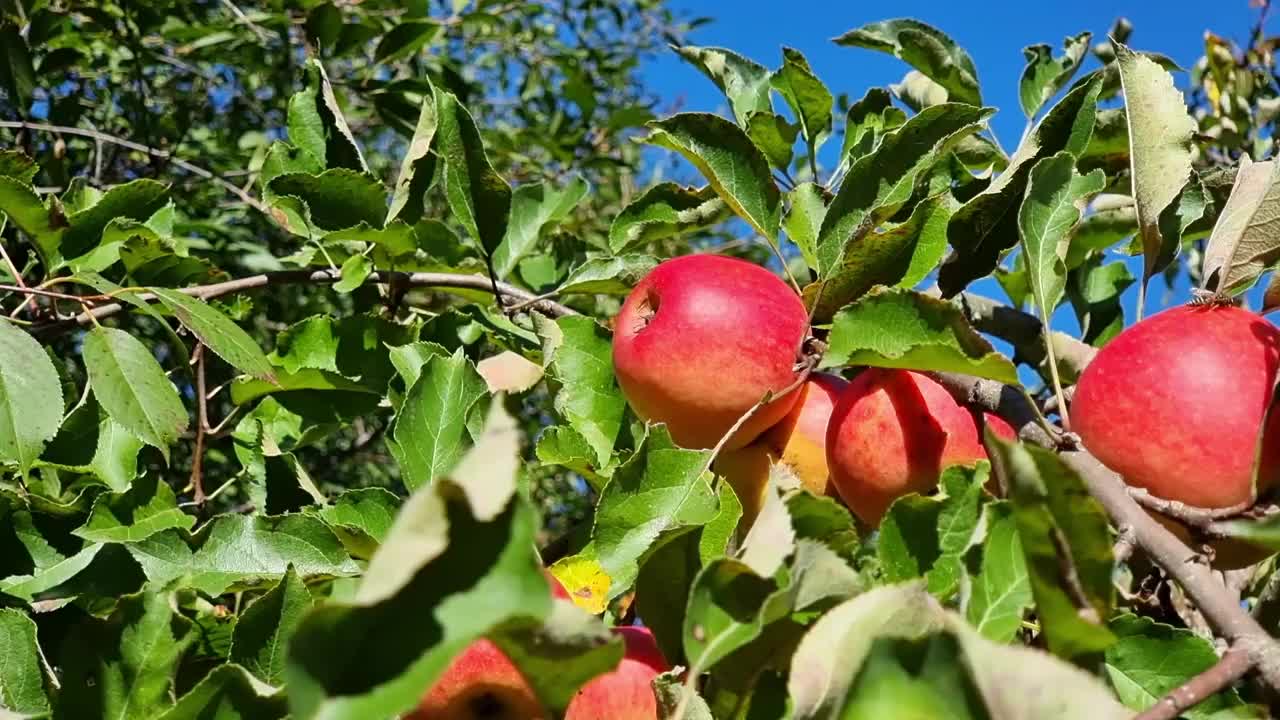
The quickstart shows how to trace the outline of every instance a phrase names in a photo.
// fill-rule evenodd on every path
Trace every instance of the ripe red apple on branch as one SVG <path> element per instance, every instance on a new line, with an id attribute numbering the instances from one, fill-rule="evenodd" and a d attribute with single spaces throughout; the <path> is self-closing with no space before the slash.
<path id="1" fill-rule="evenodd" d="M 551 717 L 519 670 L 499 647 L 488 639 L 482 638 L 473 642 L 456 657 L 406 720 L 538 720 Z M 615 627 L 612 632 L 621 636 L 625 644 L 624 656 L 616 668 L 589 681 L 579 690 L 566 709 L 565 720 L 657 720 L 657 706 L 651 683 L 657 675 L 670 669 L 649 629 L 641 627 Z M 553 597 L 569 600 L 569 593 L 557 579 L 544 569 Z"/>
<path id="2" fill-rule="evenodd" d="M 688 448 L 714 447 L 740 417 L 767 394 L 788 388 L 796 378 L 795 364 L 808 331 L 808 317 L 800 296 L 767 269 L 743 260 L 715 255 L 688 255 L 665 261 L 643 278 L 628 296 L 616 320 L 612 354 L 618 381 L 632 408 L 643 419 L 666 424 L 675 443 Z M 798 400 L 794 392 L 768 403 L 734 434 L 724 447 L 731 449 L 742 448 L 785 417 Z"/>
<path id="3" fill-rule="evenodd" d="M 860 373 L 845 390 L 833 412 L 827 436 L 827 456 L 833 484 L 851 510 L 872 527 L 877 526 L 892 501 L 911 492 L 926 493 L 936 487 L 942 470 L 951 465 L 968 465 L 986 457 L 972 412 L 958 404 L 947 390 L 926 375 L 904 370 L 871 368 Z M 999 436 L 1012 437 L 1015 431 L 1001 419 L 988 414 L 985 419 Z"/>
<path id="4" fill-rule="evenodd" d="M 1254 500 L 1253 473 L 1256 445 L 1280 361 L 1280 331 L 1258 315 L 1233 306 L 1185 306 L 1162 311 L 1126 329 L 1104 346 L 1080 377 L 1071 409 L 1072 426 L 1092 454 L 1135 486 L 1148 489 L 1156 497 L 1217 510 Z M 1280 415 L 1273 415 L 1267 425 L 1258 479 L 1258 493 L 1269 488 L 1280 475 Z"/>

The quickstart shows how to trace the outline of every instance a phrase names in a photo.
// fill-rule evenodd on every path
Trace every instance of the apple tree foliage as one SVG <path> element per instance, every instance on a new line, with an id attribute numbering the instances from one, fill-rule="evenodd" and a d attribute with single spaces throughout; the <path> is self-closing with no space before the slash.
<path id="1" fill-rule="evenodd" d="M 968 53 L 938 28 L 907 18 L 871 23 L 835 38 L 851 54 L 883 51 L 904 61 L 904 80 L 885 88 L 830 88 L 794 48 L 767 59 L 689 43 L 695 26 L 656 0 L 65 3 L 17 0 L 0 3 L 0 309 L 0 707 L 7 718 L 390 718 L 407 711 L 468 642 L 487 636 L 509 653 L 552 712 L 622 655 L 607 626 L 640 618 L 681 671 L 654 683 L 666 718 L 1127 718 L 1216 663 L 1221 648 L 1204 616 L 1142 551 L 1131 552 L 1073 470 L 1048 449 L 996 442 L 995 465 L 947 470 L 936 494 L 901 497 L 872 534 L 836 500 L 803 492 L 780 469 L 749 532 L 732 489 L 710 471 L 712 451 L 682 449 L 631 413 L 611 371 L 610 320 L 630 286 L 661 259 L 692 251 L 732 253 L 769 265 L 797 285 L 813 315 L 825 367 L 882 366 L 957 373 L 1009 383 L 1043 404 L 1073 382 L 1091 352 L 1127 324 L 1121 293 L 1190 281 L 1212 293 L 1245 294 L 1280 259 L 1273 133 L 1279 108 L 1272 40 L 1257 31 L 1244 49 L 1212 33 L 1180 90 L 1167 57 L 1130 48 L 1128 24 L 1028 48 L 1017 97 L 1028 129 L 1013 149 L 993 139 L 979 73 Z M 672 51 L 725 92 L 725 114 L 672 112 L 639 81 L 641 58 Z M 1280 584 L 1269 559 L 1223 580 L 1267 629 L 1280 632 Z M 1252 680 L 1214 689 L 1186 717 L 1264 717 L 1271 694 Z M 1229 532 L 1280 551 L 1275 523 L 1252 517 L 1226 524 Z M 1079 338 L 1040 332 L 1056 310 L 1078 320 Z M 573 594 L 573 604 L 546 595 L 544 563 Z"/>

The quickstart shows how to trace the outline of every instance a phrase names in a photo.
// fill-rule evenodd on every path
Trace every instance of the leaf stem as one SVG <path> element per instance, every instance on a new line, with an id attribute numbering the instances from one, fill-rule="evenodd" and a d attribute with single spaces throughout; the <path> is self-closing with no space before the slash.
<path id="1" fill-rule="evenodd" d="M 1048 314 L 1046 311 L 1042 310 L 1042 326 L 1046 351 L 1046 359 L 1049 365 L 1051 378 L 1058 406 L 1058 412 L 1062 420 L 1063 429 L 1070 432 L 1071 426 L 1066 398 L 1062 387 Z"/>

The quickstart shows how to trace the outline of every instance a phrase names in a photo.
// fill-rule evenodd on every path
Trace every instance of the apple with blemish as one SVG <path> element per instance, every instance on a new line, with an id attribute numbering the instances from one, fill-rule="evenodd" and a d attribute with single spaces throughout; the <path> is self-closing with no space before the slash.
<path id="1" fill-rule="evenodd" d="M 807 312 L 799 296 L 772 272 L 745 260 L 699 253 L 662 262 L 636 285 L 625 301 L 615 323 L 612 356 L 618 382 L 631 407 L 644 420 L 665 423 L 675 443 L 688 448 L 714 447 L 744 414 L 768 394 L 791 387 L 797 376 L 795 367 L 808 330 Z M 786 416 L 799 399 L 793 391 L 766 404 L 726 441 L 726 450 L 744 447 Z"/>
<path id="2" fill-rule="evenodd" d="M 972 412 L 959 404 L 945 388 L 924 374 L 898 369 L 867 368 L 850 382 L 833 411 L 827 432 L 826 452 L 832 483 L 845 503 L 864 522 L 875 528 L 892 502 L 899 497 L 914 492 L 923 494 L 935 489 L 943 469 L 956 465 L 970 465 L 987 458 Z M 1014 437 L 1014 430 L 1000 418 L 986 414 L 985 419 L 998 436 Z"/>

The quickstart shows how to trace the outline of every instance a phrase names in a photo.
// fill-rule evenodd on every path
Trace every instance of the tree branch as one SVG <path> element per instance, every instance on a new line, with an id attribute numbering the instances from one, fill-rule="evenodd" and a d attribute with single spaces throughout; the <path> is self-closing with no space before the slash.
<path id="1" fill-rule="evenodd" d="M 1043 368 L 1047 362 L 1048 356 L 1045 337 L 1040 320 L 1032 315 L 1002 304 L 990 298 L 964 291 L 959 297 L 960 305 L 968 320 L 977 330 L 1001 338 L 1014 346 L 1020 359 L 1037 368 Z M 1053 331 L 1050 335 L 1058 364 L 1077 376 L 1097 353 L 1097 349 L 1064 333 Z"/>
<path id="2" fill-rule="evenodd" d="M 271 211 L 265 204 L 236 185 L 205 169 L 190 163 L 176 156 L 171 152 L 158 149 L 95 130 L 90 130 L 73 127 L 21 121 L 0 121 L 0 128 L 18 129 L 74 135 L 112 144 L 146 154 L 154 158 L 163 159 L 193 174 L 216 183 L 247 204 L 271 218 Z"/>
<path id="3" fill-rule="evenodd" d="M 1192 678 L 1182 685 L 1172 690 L 1150 708 L 1135 716 L 1134 720 L 1175 720 L 1181 713 L 1235 682 L 1249 671 L 1254 663 L 1248 652 L 1237 647 L 1232 647 L 1210 668 Z"/>
<path id="4" fill-rule="evenodd" d="M 1280 646 L 1254 618 L 1239 605 L 1199 556 L 1153 518 L 1131 497 L 1122 479 L 1082 448 L 1060 451 L 1061 459 L 1079 475 L 1090 493 L 1104 508 L 1115 528 L 1131 528 L 1133 540 L 1157 564 L 1179 583 L 1216 631 L 1236 648 L 1246 653 L 1265 681 L 1273 688 L 1280 690 Z M 946 373 L 935 373 L 938 380 L 960 401 L 980 410 L 996 413 L 1015 426 L 1021 439 L 1056 450 L 1057 444 L 1034 420 L 1034 411 L 1024 395 L 996 381 Z"/>
<path id="5" fill-rule="evenodd" d="M 264 273 L 219 283 L 181 288 L 179 292 L 206 300 L 270 286 L 297 284 L 331 284 L 340 280 L 340 274 L 333 270 L 288 270 Z M 396 271 L 375 271 L 369 275 L 368 281 L 386 284 L 393 280 L 403 286 L 469 289 L 492 293 L 493 286 L 487 276 L 428 272 L 409 273 Z M 123 304 L 113 303 L 87 310 L 72 318 L 34 326 L 30 332 L 39 337 L 50 337 L 121 312 L 124 308 Z M 578 314 L 573 309 L 550 300 L 542 299 L 531 304 L 534 309 L 554 317 Z M 528 291 L 499 281 L 496 286 L 505 297 L 521 301 L 535 300 L 536 296 Z M 148 293 L 139 293 L 141 300 L 153 300 L 154 296 Z"/>

